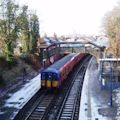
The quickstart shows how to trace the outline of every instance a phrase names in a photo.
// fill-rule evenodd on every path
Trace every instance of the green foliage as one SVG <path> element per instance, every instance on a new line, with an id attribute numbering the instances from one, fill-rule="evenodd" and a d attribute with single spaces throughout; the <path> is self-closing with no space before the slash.
<path id="1" fill-rule="evenodd" d="M 34 52 L 37 46 L 37 39 L 39 36 L 39 23 L 38 18 L 36 14 L 31 12 L 30 14 L 28 11 L 28 6 L 24 5 L 23 7 L 19 7 L 19 5 L 15 4 L 15 0 L 1 0 L 0 3 L 0 9 L 2 13 L 0 15 L 0 49 L 2 52 L 3 56 L 5 56 L 6 60 L 11 62 L 13 60 L 14 54 L 14 48 L 18 47 L 17 46 L 17 42 L 21 43 L 22 52 L 25 53 L 29 53 L 32 51 Z"/>
<path id="2" fill-rule="evenodd" d="M 4 4 L 1 6 L 4 12 L 1 17 L 0 24 L 0 37 L 5 45 L 4 46 L 4 52 L 7 60 L 10 61 L 12 60 L 13 50 L 14 45 L 18 36 L 17 37 L 16 22 L 16 14 L 18 6 L 13 3 L 12 0 L 6 0 Z"/>
<path id="3" fill-rule="evenodd" d="M 30 49 L 31 51 L 35 51 L 37 46 L 37 42 L 39 35 L 39 24 L 38 17 L 34 14 L 32 14 L 30 18 L 30 33 L 31 31 L 30 39 L 31 41 L 29 45 L 30 45 Z"/>
<path id="4" fill-rule="evenodd" d="M 5 58 L 6 57 L 1 56 L 0 59 L 0 72 L 4 70 L 3 69 L 7 68 L 7 62 Z"/>
<path id="5" fill-rule="evenodd" d="M 4 87 L 5 85 L 5 80 L 3 78 L 1 74 L 0 75 L 0 87 Z"/>
<path id="6" fill-rule="evenodd" d="M 14 65 L 14 67 L 18 65 L 16 64 L 18 64 L 16 59 L 11 60 L 13 61 L 8 61 L 4 58 L 6 57 L 0 57 L 0 74 L 2 70 L 3 71 L 6 69 L 11 69 Z"/>
<path id="7" fill-rule="evenodd" d="M 20 38 L 22 44 L 22 48 L 23 52 L 29 52 L 29 23 L 28 16 L 27 12 L 28 8 L 27 6 L 23 6 L 22 9 L 22 11 L 18 17 L 18 22 L 20 34 L 19 38 Z"/>
<path id="8" fill-rule="evenodd" d="M 31 59 L 30 54 L 24 54 L 26 53 L 22 54 L 20 58 L 26 63 L 30 65 L 32 65 L 32 63 Z"/>

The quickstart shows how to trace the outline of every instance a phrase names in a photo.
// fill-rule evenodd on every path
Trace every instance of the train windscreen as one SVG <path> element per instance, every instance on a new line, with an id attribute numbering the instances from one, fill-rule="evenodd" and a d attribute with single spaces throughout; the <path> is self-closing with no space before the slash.
<path id="1" fill-rule="evenodd" d="M 57 80 L 58 79 L 57 74 L 49 72 L 50 73 L 42 73 L 41 78 L 41 80 L 52 80 L 50 81 L 54 80 Z"/>

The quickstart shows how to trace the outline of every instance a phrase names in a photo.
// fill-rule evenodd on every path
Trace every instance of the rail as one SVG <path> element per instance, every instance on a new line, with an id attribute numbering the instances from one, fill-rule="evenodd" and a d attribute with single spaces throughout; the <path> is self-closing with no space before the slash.
<path id="1" fill-rule="evenodd" d="M 77 111 L 79 110 L 76 110 L 76 106 L 79 108 L 77 105 L 79 100 L 80 100 L 80 96 L 82 87 L 82 84 L 84 76 L 86 69 L 87 65 L 86 68 L 83 64 L 85 64 L 85 61 L 88 65 L 88 60 L 87 58 L 84 62 L 78 70 L 79 71 L 77 71 L 72 84 L 69 88 L 69 89 L 63 101 L 60 109 L 56 118 L 56 120 L 64 119 L 71 120 L 75 120 L 75 118 L 78 119 L 77 114 L 75 117 L 76 111 L 79 112 Z"/>
<path id="2" fill-rule="evenodd" d="M 57 116 L 62 116 L 62 111 L 63 113 L 64 107 L 64 106 L 68 104 L 68 108 L 70 104 L 70 106 L 72 111 L 69 115 L 71 116 L 70 119 L 70 120 L 78 117 L 79 105 L 80 97 L 77 96 L 80 96 L 82 87 L 83 77 L 84 72 L 85 74 L 85 70 L 87 66 L 88 65 L 84 65 L 86 64 L 84 63 L 89 61 L 87 57 L 87 59 L 83 64 L 82 67 L 80 67 L 81 64 L 81 62 L 75 67 L 67 79 L 64 83 L 63 88 L 58 91 L 51 93 L 47 91 L 43 91 L 43 93 L 39 94 L 39 96 L 35 102 L 35 103 L 30 104 L 28 109 L 24 111 L 26 113 L 22 113 L 22 118 L 20 118 L 20 120 L 22 119 L 23 120 L 51 120 L 49 119 L 53 120 L 58 119 L 62 118 Z M 19 120 L 19 118 L 16 117 L 16 120 Z M 81 68 L 79 70 L 76 69 L 80 68 L 79 67 Z M 32 106 L 32 107 L 30 106 L 31 104 Z M 58 112 L 61 111 L 61 113 Z M 74 95 L 74 99 L 73 97 Z M 62 105 L 63 107 L 61 107 Z M 77 71 L 77 74 L 76 72 Z M 81 89 L 78 89 L 79 88 Z"/>

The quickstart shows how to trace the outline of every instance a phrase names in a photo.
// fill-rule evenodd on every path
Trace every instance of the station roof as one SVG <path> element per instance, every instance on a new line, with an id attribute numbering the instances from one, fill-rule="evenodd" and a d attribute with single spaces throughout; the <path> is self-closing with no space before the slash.
<path id="1" fill-rule="evenodd" d="M 102 58 L 104 59 L 99 59 L 99 61 L 108 62 L 115 62 L 120 61 L 120 58 Z"/>

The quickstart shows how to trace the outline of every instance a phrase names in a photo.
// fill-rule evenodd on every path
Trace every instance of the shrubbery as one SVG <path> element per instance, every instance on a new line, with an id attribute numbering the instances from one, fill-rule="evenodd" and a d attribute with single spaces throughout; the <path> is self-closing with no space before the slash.
<path id="1" fill-rule="evenodd" d="M 0 57 L 0 69 L 4 70 L 5 69 L 11 69 L 17 65 L 18 64 L 16 59 L 15 58 L 11 60 L 13 61 L 5 61 L 7 60 L 3 57 Z"/>
<path id="2" fill-rule="evenodd" d="M 29 54 L 31 55 L 23 55 L 22 54 L 21 59 L 25 61 L 24 62 L 30 65 L 36 70 L 40 69 L 41 66 L 40 61 L 38 56 L 34 54 Z"/>
<path id="3" fill-rule="evenodd" d="M 1 74 L 0 77 L 0 87 L 4 87 L 5 85 L 5 81 L 2 76 Z"/>
<path id="4" fill-rule="evenodd" d="M 22 60 L 24 60 L 24 62 L 30 65 L 32 65 L 31 58 L 30 60 L 30 55 L 26 54 L 23 54 L 21 57 Z"/>

